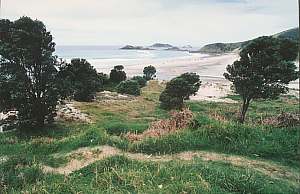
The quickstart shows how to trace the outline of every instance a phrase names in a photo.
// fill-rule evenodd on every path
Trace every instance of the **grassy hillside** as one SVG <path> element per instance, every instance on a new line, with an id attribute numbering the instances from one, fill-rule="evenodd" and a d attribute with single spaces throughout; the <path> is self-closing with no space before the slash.
<path id="1" fill-rule="evenodd" d="M 243 41 L 245 42 L 231 43 L 215 43 L 206 45 L 199 50 L 199 52 L 206 53 L 213 53 L 220 54 L 225 53 L 232 52 L 236 50 L 240 49 L 244 46 L 248 44 L 251 41 Z M 283 39 L 287 39 L 295 41 L 298 41 L 299 39 L 299 28 L 294 28 L 277 34 L 272 37 L 274 37 Z"/>
<path id="2" fill-rule="evenodd" d="M 146 130 L 151 122 L 170 117 L 169 113 L 159 108 L 158 98 L 165 85 L 152 81 L 144 88 L 140 97 L 117 100 L 105 100 L 98 96 L 97 101 L 90 103 L 75 103 L 76 106 L 92 118 L 93 123 L 59 122 L 53 126 L 37 132 L 15 132 L 0 134 L 0 193 L 173 193 L 229 193 L 298 193 L 299 179 L 299 143 L 300 133 L 297 127 L 282 127 L 266 125 L 261 122 L 282 112 L 293 113 L 298 112 L 298 100 L 292 97 L 286 96 L 277 100 L 267 101 L 258 101 L 252 104 L 249 111 L 248 120 L 243 125 L 236 122 L 236 113 L 239 109 L 239 104 L 214 103 L 206 102 L 186 102 L 194 114 L 194 120 L 190 127 L 169 135 L 157 138 L 148 138 L 138 142 L 131 142 L 126 139 L 123 134 L 129 132 L 141 133 Z M 70 172 L 66 175 L 61 174 L 62 170 L 69 167 Z M 229 96 L 236 101 L 241 99 L 237 96 Z"/>

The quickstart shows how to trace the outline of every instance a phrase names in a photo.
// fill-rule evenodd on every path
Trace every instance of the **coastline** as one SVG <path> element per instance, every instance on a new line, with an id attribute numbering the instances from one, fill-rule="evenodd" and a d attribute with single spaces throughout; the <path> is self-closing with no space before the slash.
<path id="1" fill-rule="evenodd" d="M 189 56 L 185 57 L 181 57 L 169 59 L 159 59 L 161 60 L 148 59 L 140 61 L 136 60 L 126 61 L 129 63 L 122 63 L 122 61 L 117 61 L 117 63 L 108 63 L 104 64 L 96 60 L 91 60 L 91 64 L 95 67 L 98 72 L 109 74 L 111 69 L 117 64 L 124 64 L 125 71 L 128 77 L 132 77 L 136 75 L 142 75 L 143 69 L 146 66 L 150 65 L 154 66 L 157 70 L 157 79 L 160 81 L 166 81 L 170 80 L 175 77 L 187 72 L 194 72 L 200 75 L 202 83 L 200 88 L 196 95 L 191 97 L 191 100 L 205 101 L 218 102 L 235 103 L 236 102 L 230 99 L 226 99 L 225 97 L 234 93 L 231 89 L 231 83 L 223 77 L 223 73 L 227 71 L 226 70 L 227 65 L 231 64 L 240 57 L 237 53 L 229 53 L 221 55 L 206 55 L 196 54 Z M 289 88 L 291 88 L 289 94 L 299 97 L 299 80 L 290 83 Z"/>
<path id="2" fill-rule="evenodd" d="M 157 79 L 162 81 L 165 80 L 169 80 L 184 73 L 189 72 L 194 72 L 199 74 L 201 78 L 204 78 L 204 80 L 223 80 L 223 74 L 226 70 L 226 66 L 233 63 L 238 58 L 238 54 L 234 53 L 228 53 L 230 54 L 218 55 L 209 55 L 197 54 L 185 57 L 181 57 L 168 59 L 161 59 L 157 60 L 149 59 L 132 61 L 123 63 L 126 72 L 128 77 L 131 77 L 135 75 L 142 75 L 144 67 L 150 65 L 154 66 L 157 70 Z M 113 62 L 109 61 L 93 60 L 89 60 L 98 72 L 102 72 L 108 74 L 113 67 L 117 64 L 122 64 L 122 61 Z"/>

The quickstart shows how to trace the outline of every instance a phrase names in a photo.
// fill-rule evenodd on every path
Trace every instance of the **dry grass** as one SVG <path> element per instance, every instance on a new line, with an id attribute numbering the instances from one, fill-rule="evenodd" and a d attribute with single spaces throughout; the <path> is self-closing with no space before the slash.
<path id="1" fill-rule="evenodd" d="M 165 119 L 153 122 L 148 129 L 141 134 L 130 133 L 130 132 L 125 135 L 126 138 L 131 141 L 139 141 L 146 138 L 151 137 L 160 137 L 177 131 L 181 129 L 183 129 L 189 126 L 193 119 L 193 114 L 189 109 L 185 109 L 177 113 L 176 111 L 175 111 L 171 113 L 171 118 L 169 119 Z"/>
<path id="2" fill-rule="evenodd" d="M 300 126 L 300 114 L 285 113 L 281 113 L 280 115 L 272 117 L 267 118 L 263 120 L 262 119 L 262 124 L 266 125 L 270 125 L 282 127 L 289 127 Z"/>

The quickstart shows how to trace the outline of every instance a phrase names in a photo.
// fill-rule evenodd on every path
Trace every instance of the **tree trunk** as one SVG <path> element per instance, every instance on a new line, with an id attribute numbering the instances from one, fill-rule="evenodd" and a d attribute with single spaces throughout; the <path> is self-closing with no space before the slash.
<path id="1" fill-rule="evenodd" d="M 240 114 L 240 118 L 239 119 L 240 123 L 244 123 L 246 114 L 250 103 L 251 99 L 246 99 L 248 98 L 244 99 L 243 98 L 243 103 Z"/>

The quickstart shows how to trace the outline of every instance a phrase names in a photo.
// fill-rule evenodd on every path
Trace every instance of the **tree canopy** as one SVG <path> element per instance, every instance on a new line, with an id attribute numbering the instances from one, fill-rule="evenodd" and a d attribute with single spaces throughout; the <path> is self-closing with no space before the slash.
<path id="1" fill-rule="evenodd" d="M 150 65 L 150 66 L 145 67 L 143 71 L 144 75 L 144 78 L 148 81 L 153 79 L 157 76 L 155 75 L 156 73 L 156 69 L 155 67 Z"/>
<path id="2" fill-rule="evenodd" d="M 31 19 L 27 17 L 23 17 L 13 22 L 6 20 L 0 20 L 0 30 L 3 35 L 0 40 L 0 106 L 2 111 L 6 111 L 14 109 L 18 111 L 19 124 L 23 125 L 27 124 L 40 126 L 44 125 L 45 121 L 51 122 L 55 114 L 55 109 L 60 95 L 57 89 L 56 80 L 57 75 L 56 62 L 56 58 L 53 54 L 55 47 L 52 36 L 47 30 L 44 24 L 40 21 Z"/>
<path id="3" fill-rule="evenodd" d="M 261 37 L 254 40 L 245 47 L 240 53 L 240 59 L 227 67 L 227 73 L 224 73 L 225 78 L 233 83 L 236 92 L 241 95 L 243 102 L 241 112 L 240 121 L 244 123 L 245 115 L 251 100 L 254 99 L 261 98 L 265 99 L 278 97 L 279 95 L 288 91 L 287 83 L 298 78 L 298 73 L 296 70 L 297 66 L 293 63 L 297 56 L 297 47 L 296 43 L 286 40 L 282 40 L 270 37 Z"/>
<path id="4" fill-rule="evenodd" d="M 147 81 L 144 77 L 140 76 L 135 76 L 131 79 L 137 81 L 139 83 L 140 87 L 145 87 L 147 83 Z"/>
<path id="5" fill-rule="evenodd" d="M 114 67 L 115 68 L 111 70 L 110 75 L 110 81 L 114 82 L 115 83 L 120 83 L 122 81 L 126 80 L 127 77 L 125 72 L 124 70 L 124 66 L 120 65 L 118 65 Z"/>
<path id="6" fill-rule="evenodd" d="M 191 95 L 195 95 L 201 85 L 200 76 L 195 73 L 185 73 L 173 79 L 169 82 L 167 84 L 165 89 L 161 94 L 159 99 L 163 108 L 169 109 L 178 108 L 182 108 L 183 106 L 184 100 L 188 100 Z"/>
<path id="7" fill-rule="evenodd" d="M 105 81 L 105 74 L 97 74 L 97 71 L 84 59 L 72 59 L 70 64 L 67 63 L 61 66 L 59 74 L 61 80 L 61 84 L 63 84 L 62 90 L 68 93 L 66 95 L 78 101 L 90 101 L 94 99 L 96 95 L 96 92 L 101 90 L 103 86 L 103 82 Z"/>
<path id="8" fill-rule="evenodd" d="M 139 96 L 141 92 L 140 86 L 138 82 L 134 80 L 125 80 L 127 81 L 122 81 L 116 88 L 118 93 Z"/>

